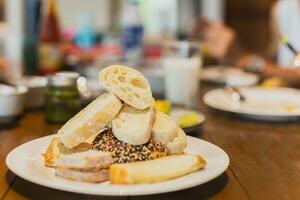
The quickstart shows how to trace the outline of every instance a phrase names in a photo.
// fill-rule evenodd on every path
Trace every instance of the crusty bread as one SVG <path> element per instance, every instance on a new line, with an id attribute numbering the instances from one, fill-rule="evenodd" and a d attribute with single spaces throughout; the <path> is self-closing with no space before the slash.
<path id="1" fill-rule="evenodd" d="M 170 142 L 165 145 L 165 148 L 167 148 L 169 155 L 177 154 L 181 154 L 186 147 L 187 145 L 185 132 L 179 127 L 177 127 L 177 135 L 174 139 L 174 140 Z"/>
<path id="2" fill-rule="evenodd" d="M 120 140 L 126 143 L 137 145 L 143 144 L 149 141 L 149 140 L 151 136 L 151 130 L 154 122 L 155 114 L 155 110 L 153 106 L 149 108 L 142 110 L 137 109 L 128 105 L 124 105 L 117 117 L 112 120 L 112 131 L 115 136 Z"/>
<path id="3" fill-rule="evenodd" d="M 165 145 L 170 142 L 174 140 L 175 137 L 177 137 L 177 124 L 173 118 L 172 118 L 168 115 L 164 113 L 160 112 L 159 113 L 157 110 L 154 124 L 152 128 L 152 136 L 151 136 L 154 142 L 160 143 L 163 145 Z"/>
<path id="4" fill-rule="evenodd" d="M 79 181 L 96 183 L 100 182 L 107 181 L 109 176 L 109 171 L 108 169 L 104 169 L 97 171 L 81 171 L 70 169 L 61 168 L 57 168 L 55 174 L 56 176 L 72 180 Z"/>
<path id="5" fill-rule="evenodd" d="M 141 73 L 129 67 L 124 66 L 120 65 L 113 65 L 103 69 L 99 74 L 99 78 L 100 82 L 104 88 L 118 96 L 121 100 L 137 109 L 144 109 L 148 108 L 153 105 L 154 102 L 150 86 L 148 82 Z"/>
<path id="6" fill-rule="evenodd" d="M 113 162 L 113 159 L 110 152 L 104 152 L 93 150 L 87 150 L 89 151 L 80 152 L 71 154 L 63 155 L 58 158 L 55 163 L 56 168 L 64 168 L 83 171 L 99 171 L 100 169 L 104 169 L 109 167 Z"/>
<path id="7" fill-rule="evenodd" d="M 71 149 L 66 148 L 64 144 L 62 143 L 58 137 L 54 137 L 56 138 L 53 138 L 46 150 L 44 154 L 43 153 L 44 158 L 44 162 L 45 166 L 50 167 L 56 167 L 56 161 L 63 155 L 65 155 L 83 151 L 87 151 L 90 147 L 90 144 L 86 143 L 82 143 Z"/>
<path id="8" fill-rule="evenodd" d="M 109 172 L 109 179 L 112 184 L 131 184 L 144 183 L 164 181 L 170 179 L 182 176 L 189 173 L 196 171 L 204 167 L 206 163 L 204 159 L 197 155 L 185 155 L 175 155 L 156 159 L 147 161 L 135 162 L 136 163 L 117 164 L 111 165 Z"/>
<path id="9" fill-rule="evenodd" d="M 67 148 L 72 148 L 81 143 L 85 141 L 89 138 L 94 135 L 102 129 L 117 115 L 120 110 L 122 106 L 121 102 L 114 94 L 110 93 L 105 93 L 99 97 L 91 103 L 85 108 L 77 114 L 64 125 L 58 132 L 60 139 Z"/>

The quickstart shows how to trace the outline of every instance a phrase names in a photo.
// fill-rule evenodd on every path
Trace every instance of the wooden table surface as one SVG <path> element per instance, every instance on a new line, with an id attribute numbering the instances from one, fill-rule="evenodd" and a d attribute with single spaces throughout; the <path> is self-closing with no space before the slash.
<path id="1" fill-rule="evenodd" d="M 51 189 L 31 183 L 18 177 L 7 169 L 5 162 L 6 155 L 15 147 L 30 140 L 50 134 L 54 133 L 59 127 L 59 125 L 49 124 L 44 121 L 42 112 L 40 111 L 26 113 L 19 122 L 11 127 L 1 127 L 0 132 L 0 199 L 106 199 L 130 199 L 134 200 L 189 199 L 287 199 L 300 199 L 300 122 L 286 123 L 273 123 L 259 122 L 241 119 L 222 113 L 213 111 L 204 106 L 199 97 L 200 109 L 206 116 L 206 121 L 202 128 L 201 132 L 197 137 L 207 140 L 217 145 L 225 150 L 228 154 L 230 158 L 230 165 L 226 172 L 219 177 L 206 184 L 189 189 L 176 192 L 157 195 L 126 197 L 112 197 L 84 195 L 72 193 Z M 209 88 L 203 87 L 202 93 Z"/>

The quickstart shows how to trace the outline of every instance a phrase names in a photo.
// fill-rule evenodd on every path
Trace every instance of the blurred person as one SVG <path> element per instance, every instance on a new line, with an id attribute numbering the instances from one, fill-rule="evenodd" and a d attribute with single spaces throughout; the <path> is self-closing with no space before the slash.
<path id="1" fill-rule="evenodd" d="M 264 77 L 278 77 L 293 86 L 300 86 L 300 67 L 293 66 L 293 61 L 296 57 L 300 58 L 300 53 L 296 56 L 283 44 L 279 43 L 280 33 L 286 36 L 296 48 L 300 49 L 300 0 L 279 0 L 272 6 L 271 17 L 271 21 L 272 37 L 268 53 L 265 55 L 260 55 L 255 52 L 248 51 L 240 46 L 236 32 L 232 29 L 222 23 L 209 23 L 201 17 L 197 20 L 192 28 L 192 34 L 203 39 L 206 51 L 221 62 L 239 67 L 249 71 L 257 73 Z"/>

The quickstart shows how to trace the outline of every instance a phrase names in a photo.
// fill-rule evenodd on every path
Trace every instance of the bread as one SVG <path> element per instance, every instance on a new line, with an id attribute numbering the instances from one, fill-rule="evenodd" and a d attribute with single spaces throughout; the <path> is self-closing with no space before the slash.
<path id="1" fill-rule="evenodd" d="M 169 156 L 170 155 L 177 154 L 181 154 L 186 147 L 187 145 L 186 140 L 186 136 L 184 132 L 176 123 L 171 117 L 166 114 L 159 112 L 156 113 L 156 118 L 154 124 L 152 128 L 152 136 L 151 136 L 154 142 L 162 144 L 168 151 Z"/>
<path id="2" fill-rule="evenodd" d="M 174 140 L 175 137 L 177 137 L 177 124 L 173 118 L 172 118 L 168 115 L 164 113 L 160 112 L 159 113 L 157 110 L 154 124 L 152 128 L 152 136 L 151 136 L 154 142 L 160 143 L 163 145 L 165 145 L 170 142 Z"/>
<path id="3" fill-rule="evenodd" d="M 198 170 L 204 167 L 206 163 L 204 159 L 197 155 L 188 155 L 176 155 L 170 156 L 148 161 L 144 161 L 132 163 L 122 164 L 115 164 L 111 165 L 109 172 L 109 179 L 112 184 L 129 184 L 146 183 L 163 181 L 174 178 L 179 177 Z"/>
<path id="4" fill-rule="evenodd" d="M 58 132 L 60 139 L 64 145 L 68 148 L 72 148 L 81 143 L 85 141 L 89 138 L 97 133 L 102 129 L 117 115 L 120 110 L 122 106 L 121 102 L 114 94 L 110 93 L 105 93 L 99 97 L 91 103 L 85 108 L 77 114 L 64 125 L 62 127 Z"/>
<path id="5" fill-rule="evenodd" d="M 118 115 L 112 121 L 112 131 L 115 136 L 120 140 L 126 143 L 135 145 L 139 145 L 148 142 L 151 136 L 151 130 L 154 122 L 155 116 L 155 110 L 153 106 L 144 110 L 140 110 L 125 104 Z"/>
<path id="6" fill-rule="evenodd" d="M 58 168 L 57 170 L 56 168 L 55 174 L 56 176 L 72 180 L 88 182 L 96 183 L 100 182 L 107 181 L 109 177 L 109 171 L 108 169 L 104 169 L 97 171 L 81 171 L 69 169 L 62 168 Z"/>
<path id="7" fill-rule="evenodd" d="M 178 154 L 184 153 L 183 152 L 187 145 L 185 132 L 179 127 L 177 127 L 177 135 L 174 139 L 174 140 L 170 142 L 165 145 L 165 148 L 167 148 L 169 155 Z"/>
<path id="8" fill-rule="evenodd" d="M 123 142 L 119 140 L 115 137 L 110 129 L 106 129 L 98 135 L 92 143 L 91 148 L 100 151 L 107 152 L 111 152 L 115 164 L 116 163 L 125 163 L 132 162 L 141 161 L 159 158 L 167 155 L 167 149 L 163 147 L 160 143 L 155 143 L 151 140 L 144 144 L 140 145 L 133 145 Z"/>
<path id="9" fill-rule="evenodd" d="M 113 93 L 117 96 L 123 101 L 127 104 L 137 109 L 144 109 L 148 108 L 153 105 L 154 102 L 150 86 L 148 82 L 141 73 L 129 67 L 124 66 L 120 65 L 113 65 L 103 69 L 99 74 L 99 78 L 100 82 L 104 88 Z"/>
<path id="10" fill-rule="evenodd" d="M 47 148 L 44 154 L 43 153 L 45 166 L 50 167 L 56 167 L 56 162 L 62 155 L 66 155 L 84 151 L 87 151 L 89 148 L 90 150 L 90 144 L 86 143 L 87 142 L 82 143 L 71 149 L 66 148 L 64 144 L 62 143 L 58 137 L 54 137 Z"/>
<path id="11" fill-rule="evenodd" d="M 89 150 L 87 151 L 70 154 L 60 156 L 55 163 L 56 168 L 61 168 L 77 170 L 84 171 L 99 171 L 100 169 L 104 169 L 109 167 L 113 162 L 113 158 L 109 152 L 104 152 L 93 150 Z"/>

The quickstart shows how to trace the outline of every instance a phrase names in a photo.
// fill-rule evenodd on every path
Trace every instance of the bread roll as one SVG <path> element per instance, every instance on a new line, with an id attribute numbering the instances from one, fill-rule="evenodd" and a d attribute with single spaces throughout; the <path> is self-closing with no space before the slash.
<path id="1" fill-rule="evenodd" d="M 132 184 L 143 183 L 158 182 L 182 176 L 187 174 L 198 170 L 204 167 L 206 163 L 202 157 L 195 155 L 188 155 L 175 155 L 156 159 L 147 161 L 143 161 L 131 163 L 121 164 L 115 164 L 111 165 L 109 172 L 109 179 L 112 184 Z"/>
<path id="2" fill-rule="evenodd" d="M 153 106 L 149 108 L 142 110 L 137 109 L 128 105 L 124 105 L 119 114 L 112 121 L 112 131 L 116 138 L 126 143 L 134 145 L 138 145 L 143 144 L 149 141 L 151 136 L 151 130 L 154 122 L 155 114 L 155 110 Z"/>
<path id="3" fill-rule="evenodd" d="M 64 145 L 68 148 L 72 148 L 81 143 L 85 141 L 89 138 L 94 135 L 102 129 L 117 115 L 120 110 L 122 106 L 121 102 L 114 94 L 110 93 L 105 93 L 99 97 L 91 103 L 85 108 L 77 114 L 64 125 L 58 132 L 60 139 Z"/>
<path id="4" fill-rule="evenodd" d="M 112 65 L 102 70 L 99 74 L 99 78 L 100 82 L 104 88 L 113 93 L 117 96 L 123 101 L 127 104 L 137 109 L 144 109 L 148 108 L 153 105 L 154 102 L 150 86 L 148 82 L 141 73 L 129 67 L 124 66 L 120 65 Z"/>

